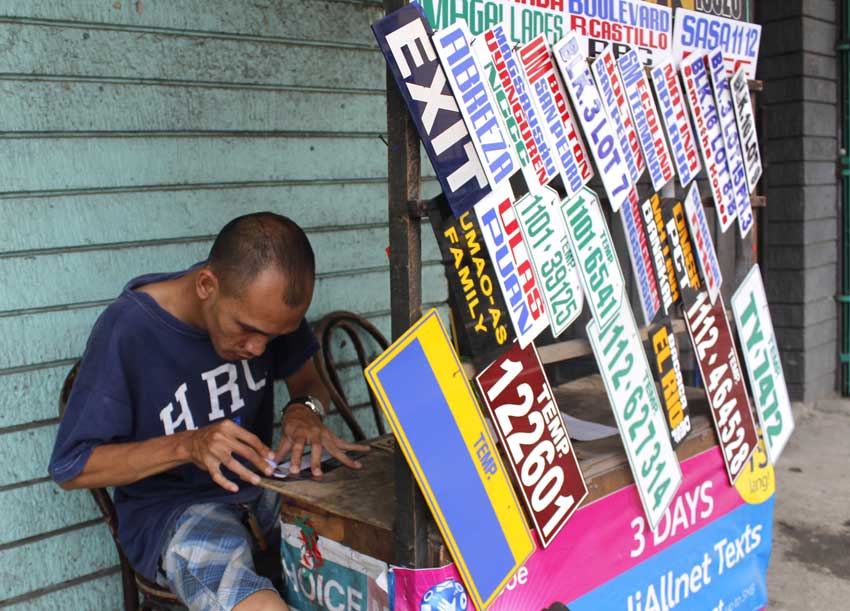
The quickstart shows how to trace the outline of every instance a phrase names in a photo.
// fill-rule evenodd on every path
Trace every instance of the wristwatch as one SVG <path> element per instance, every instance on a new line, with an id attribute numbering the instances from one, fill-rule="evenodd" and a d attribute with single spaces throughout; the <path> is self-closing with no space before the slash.
<path id="1" fill-rule="evenodd" d="M 318 416 L 321 421 L 324 417 L 324 407 L 321 400 L 313 396 L 306 395 L 297 397 L 291 398 L 284 408 L 284 413 L 291 405 L 296 404 L 306 405 L 312 412 Z"/>

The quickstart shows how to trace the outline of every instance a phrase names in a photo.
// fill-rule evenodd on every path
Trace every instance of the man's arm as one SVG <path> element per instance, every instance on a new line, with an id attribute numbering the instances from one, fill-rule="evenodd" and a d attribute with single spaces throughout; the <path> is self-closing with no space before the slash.
<path id="1" fill-rule="evenodd" d="M 242 479 L 255 485 L 259 482 L 259 477 L 236 460 L 234 453 L 248 460 L 263 473 L 270 476 L 272 469 L 264 459 L 274 457 L 274 453 L 256 436 L 228 419 L 196 430 L 177 433 L 140 442 L 105 444 L 94 448 L 81 473 L 77 476 L 59 484 L 63 489 L 96 488 L 129 484 L 187 463 L 192 463 L 211 474 L 213 480 L 228 491 L 237 492 L 240 488 L 221 473 L 221 466 L 225 466 Z"/>
<path id="2" fill-rule="evenodd" d="M 305 445 L 311 445 L 311 470 L 314 478 L 322 477 L 321 464 L 322 449 L 325 449 L 347 467 L 357 469 L 362 467 L 361 463 L 353 460 L 346 455 L 345 450 L 365 452 L 370 451 L 368 446 L 346 442 L 335 435 L 324 425 L 323 421 L 306 406 L 299 404 L 292 404 L 284 411 L 280 446 L 276 453 L 275 460 L 280 461 L 291 449 L 290 471 L 293 475 L 299 472 Z M 312 359 L 308 359 L 300 369 L 285 378 L 291 398 L 309 395 L 317 398 L 327 407 L 330 403 L 329 393 L 319 377 Z"/>

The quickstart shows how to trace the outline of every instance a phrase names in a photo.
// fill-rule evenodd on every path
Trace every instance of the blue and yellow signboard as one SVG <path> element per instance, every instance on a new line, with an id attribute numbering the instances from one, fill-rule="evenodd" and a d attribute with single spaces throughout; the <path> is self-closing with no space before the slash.
<path id="1" fill-rule="evenodd" d="M 432 309 L 367 368 L 365 374 L 401 447 L 477 609 L 487 609 L 513 574 L 533 552 L 535 548 L 518 501 L 463 370 L 436 311 Z"/>

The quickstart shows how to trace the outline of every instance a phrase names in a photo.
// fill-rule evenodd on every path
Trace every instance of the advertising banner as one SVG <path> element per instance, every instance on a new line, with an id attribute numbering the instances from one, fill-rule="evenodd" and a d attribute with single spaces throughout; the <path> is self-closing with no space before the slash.
<path id="1" fill-rule="evenodd" d="M 584 54 L 590 58 L 597 57 L 609 43 L 613 46 L 615 57 L 627 52 L 632 48 L 636 48 L 644 65 L 654 65 L 662 57 L 672 51 L 672 12 L 668 7 L 655 5 L 637 0 L 567 0 L 566 9 L 568 16 L 567 26 L 581 36 Z"/>
<path id="2" fill-rule="evenodd" d="M 727 162 L 732 178 L 734 199 L 740 234 L 742 238 L 748 234 L 752 226 L 753 220 L 753 215 L 745 169 L 741 149 L 740 140 L 733 107 L 733 101 L 730 89 L 729 80 L 724 65 L 722 50 L 716 49 L 706 56 L 709 77 L 714 91 L 718 114 L 724 136 Z"/>
<path id="3" fill-rule="evenodd" d="M 654 190 L 658 191 L 674 177 L 675 171 L 662 129 L 660 116 L 653 97 L 646 74 L 637 54 L 633 49 L 619 57 L 617 64 L 628 99 L 629 107 L 645 162 L 651 178 Z"/>
<path id="4" fill-rule="evenodd" d="M 651 528 L 657 527 L 681 484 L 682 476 L 678 459 L 672 447 L 664 410 L 658 398 L 653 374 L 649 367 L 636 323 L 629 305 L 625 302 L 611 322 L 602 328 L 595 320 L 587 324 L 587 333 L 615 418 L 648 523 Z"/>
<path id="5" fill-rule="evenodd" d="M 537 279 L 534 274 L 527 244 L 523 236 L 513 205 L 513 195 L 509 187 L 503 186 L 495 191 L 475 208 L 486 245 L 501 292 L 501 297 L 507 301 L 509 315 L 516 336 L 522 347 L 526 346 L 544 330 L 549 324 Z"/>
<path id="6" fill-rule="evenodd" d="M 505 450 L 507 461 L 511 466 L 542 546 L 547 547 L 557 535 L 588 493 L 587 489 L 565 425 L 534 345 L 522 349 L 516 342 L 512 348 L 484 370 L 476 377 L 479 393 L 491 416 L 491 420 Z"/>
<path id="7" fill-rule="evenodd" d="M 365 375 L 406 459 L 476 607 L 486 609 L 534 549 L 534 543 L 526 526 L 521 508 L 470 386 L 436 311 L 432 309 L 366 368 Z"/>
<path id="8" fill-rule="evenodd" d="M 735 220 L 736 214 L 732 178 L 728 168 L 726 151 L 723 135 L 706 65 L 704 54 L 694 54 L 682 62 L 681 69 L 687 101 L 696 127 L 696 132 L 721 228 L 724 233 Z"/>
<path id="9" fill-rule="evenodd" d="M 731 303 L 741 348 L 747 368 L 754 400 L 770 462 L 775 464 L 794 428 L 794 420 L 776 339 L 759 267 L 754 265 L 733 296 Z"/>
<path id="10" fill-rule="evenodd" d="M 636 189 L 630 191 L 630 197 L 628 201 L 620 210 L 620 217 L 626 238 L 626 245 L 634 275 L 635 283 L 638 291 L 644 324 L 649 325 L 655 318 L 662 305 L 654 268 L 648 238 L 641 219 L 641 210 Z"/>
<path id="11" fill-rule="evenodd" d="M 668 58 L 650 70 L 650 80 L 656 93 L 661 113 L 662 123 L 671 148 L 680 184 L 685 188 L 695 178 L 701 168 L 696 142 L 696 138 L 690 123 L 677 73 L 672 61 Z"/>
<path id="12" fill-rule="evenodd" d="M 546 311 L 553 336 L 557 337 L 571 325 L 581 312 L 584 300 L 577 269 L 557 206 L 559 199 L 557 192 L 544 187 L 540 192 L 529 192 L 514 204 L 515 213 L 528 248 L 532 264 L 546 307 Z"/>
<path id="13" fill-rule="evenodd" d="M 573 199 L 561 201 L 560 212 L 566 228 L 571 250 L 575 259 L 584 293 L 594 319 L 603 327 L 617 316 L 618 311 L 627 301 L 624 280 L 609 231 L 595 192 L 586 187 Z"/>
<path id="14" fill-rule="evenodd" d="M 472 37 L 465 23 L 461 21 L 445 29 L 435 32 L 432 41 L 444 68 L 456 101 L 464 118 L 477 153 L 491 188 L 506 182 L 519 168 L 518 158 L 508 135 L 503 129 L 483 71 L 471 49 Z"/>
<path id="15" fill-rule="evenodd" d="M 693 244 L 696 248 L 697 258 L 703 281 L 703 285 L 708 292 L 710 300 L 713 304 L 720 294 L 720 288 L 722 284 L 722 276 L 711 234 L 699 194 L 698 185 L 692 185 L 685 197 L 684 204 Z"/>
<path id="16" fill-rule="evenodd" d="M 554 56 L 581 124 L 611 207 L 616 213 L 626 200 L 633 185 L 630 172 L 613 123 L 608 116 L 599 93 L 594 84 L 594 80 L 586 61 L 586 56 L 580 49 L 578 36 L 572 31 L 562 39 L 553 49 Z"/>
<path id="17" fill-rule="evenodd" d="M 634 484 L 579 509 L 550 547 L 537 550 L 491 607 L 493 611 L 762 611 L 768 603 L 766 576 L 771 549 L 775 481 L 773 469 L 761 452 L 751 461 L 735 488 L 728 485 L 719 449 L 714 447 L 682 463 L 684 482 L 658 528 L 652 531 L 646 524 Z M 396 611 L 474 611 L 474 607 L 453 591 L 459 575 L 453 565 L 439 569 L 414 570 L 394 568 L 391 573 L 391 597 Z M 594 554 L 587 550 L 605 550 Z"/>
<path id="18" fill-rule="evenodd" d="M 668 321 L 663 324 L 655 326 L 649 331 L 650 360 L 658 383 L 661 387 L 662 398 L 674 448 L 682 442 L 691 429 L 691 424 L 679 357 L 678 342 L 672 326 Z"/>
<path id="19" fill-rule="evenodd" d="M 593 61 L 591 68 L 604 108 L 613 124 L 616 133 L 628 167 L 632 184 L 636 183 L 641 176 L 644 166 L 636 133 L 629 109 L 626 104 L 623 88 L 612 47 L 608 45 Z"/>
<path id="20" fill-rule="evenodd" d="M 752 109 L 752 104 L 747 77 L 743 69 L 739 69 L 733 76 L 730 83 L 734 101 L 735 115 L 741 142 L 742 152 L 745 164 L 748 187 L 750 194 L 754 190 L 762 175 L 762 165 L 756 127 Z"/>
<path id="21" fill-rule="evenodd" d="M 761 25 L 726 18 L 683 9 L 677 9 L 673 37 L 673 59 L 679 65 L 692 54 L 700 55 L 710 50 L 721 49 L 725 58 L 727 71 L 730 75 L 742 67 L 748 79 L 755 79 L 761 36 Z"/>
<path id="22" fill-rule="evenodd" d="M 543 186 L 547 184 L 558 174 L 554 158 L 543 132 L 546 127 L 532 100 L 530 87 L 520 66 L 512 50 L 512 46 L 501 24 L 484 33 L 484 40 L 505 93 L 512 112 L 517 119 L 519 130 L 529 156 L 529 161 L 536 177 L 536 185 Z M 530 182 L 529 187 L 535 186 L 535 182 Z"/>
<path id="23" fill-rule="evenodd" d="M 568 100 L 568 95 L 558 72 L 548 43 L 545 37 L 541 35 L 519 49 L 519 57 L 546 128 L 543 132 L 554 154 L 567 196 L 571 197 L 587 184 L 594 174 L 584 142 L 578 130 L 574 112 Z"/>
<path id="24" fill-rule="evenodd" d="M 285 588 L 284 599 L 292 611 L 390 611 L 387 589 L 388 567 L 386 563 L 357 552 L 333 540 L 317 535 L 309 522 L 298 525 L 281 522 L 281 559 L 285 577 Z"/>
<path id="25" fill-rule="evenodd" d="M 490 192 L 489 183 L 461 114 L 448 86 L 447 79 L 430 38 L 432 31 L 417 4 L 408 4 L 372 24 L 372 30 L 409 111 L 450 207 L 457 216 L 463 214 Z"/>
<path id="26" fill-rule="evenodd" d="M 722 299 L 718 299 L 712 306 L 706 292 L 702 291 L 693 304 L 685 310 L 685 322 L 698 363 L 727 470 L 730 483 L 734 484 L 743 471 L 758 442 L 758 438 L 740 365 Z"/>
<path id="27" fill-rule="evenodd" d="M 679 294 L 674 265 L 671 249 L 667 241 L 667 234 L 661 209 L 661 202 L 657 193 L 641 204 L 641 215 L 649 242 L 650 253 L 654 264 L 663 311 L 665 315 L 669 314 L 674 303 L 679 300 Z"/>
<path id="28" fill-rule="evenodd" d="M 461 340 L 461 345 L 468 349 L 476 364 L 486 364 L 510 345 L 515 335 L 511 321 L 516 303 L 507 304 L 504 296 L 512 294 L 501 290 L 501 269 L 491 262 L 492 250 L 489 255 L 483 241 L 488 237 L 472 210 L 456 216 L 443 204 L 429 210 L 429 216 L 442 257 L 456 329 Z"/>

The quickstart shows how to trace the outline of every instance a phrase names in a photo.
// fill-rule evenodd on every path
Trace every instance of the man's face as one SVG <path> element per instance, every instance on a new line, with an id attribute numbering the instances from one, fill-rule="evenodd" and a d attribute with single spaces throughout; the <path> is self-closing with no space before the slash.
<path id="1" fill-rule="evenodd" d="M 275 337 L 295 331 L 306 313 L 312 296 L 312 286 L 303 305 L 293 306 L 285 304 L 282 298 L 287 288 L 284 276 L 280 271 L 271 269 L 262 271 L 238 293 L 222 292 L 218 277 L 210 270 L 204 269 L 199 277 L 197 290 L 202 303 L 202 314 L 211 340 L 218 355 L 228 361 L 245 360 L 257 357 L 265 352 L 268 342 Z"/>

